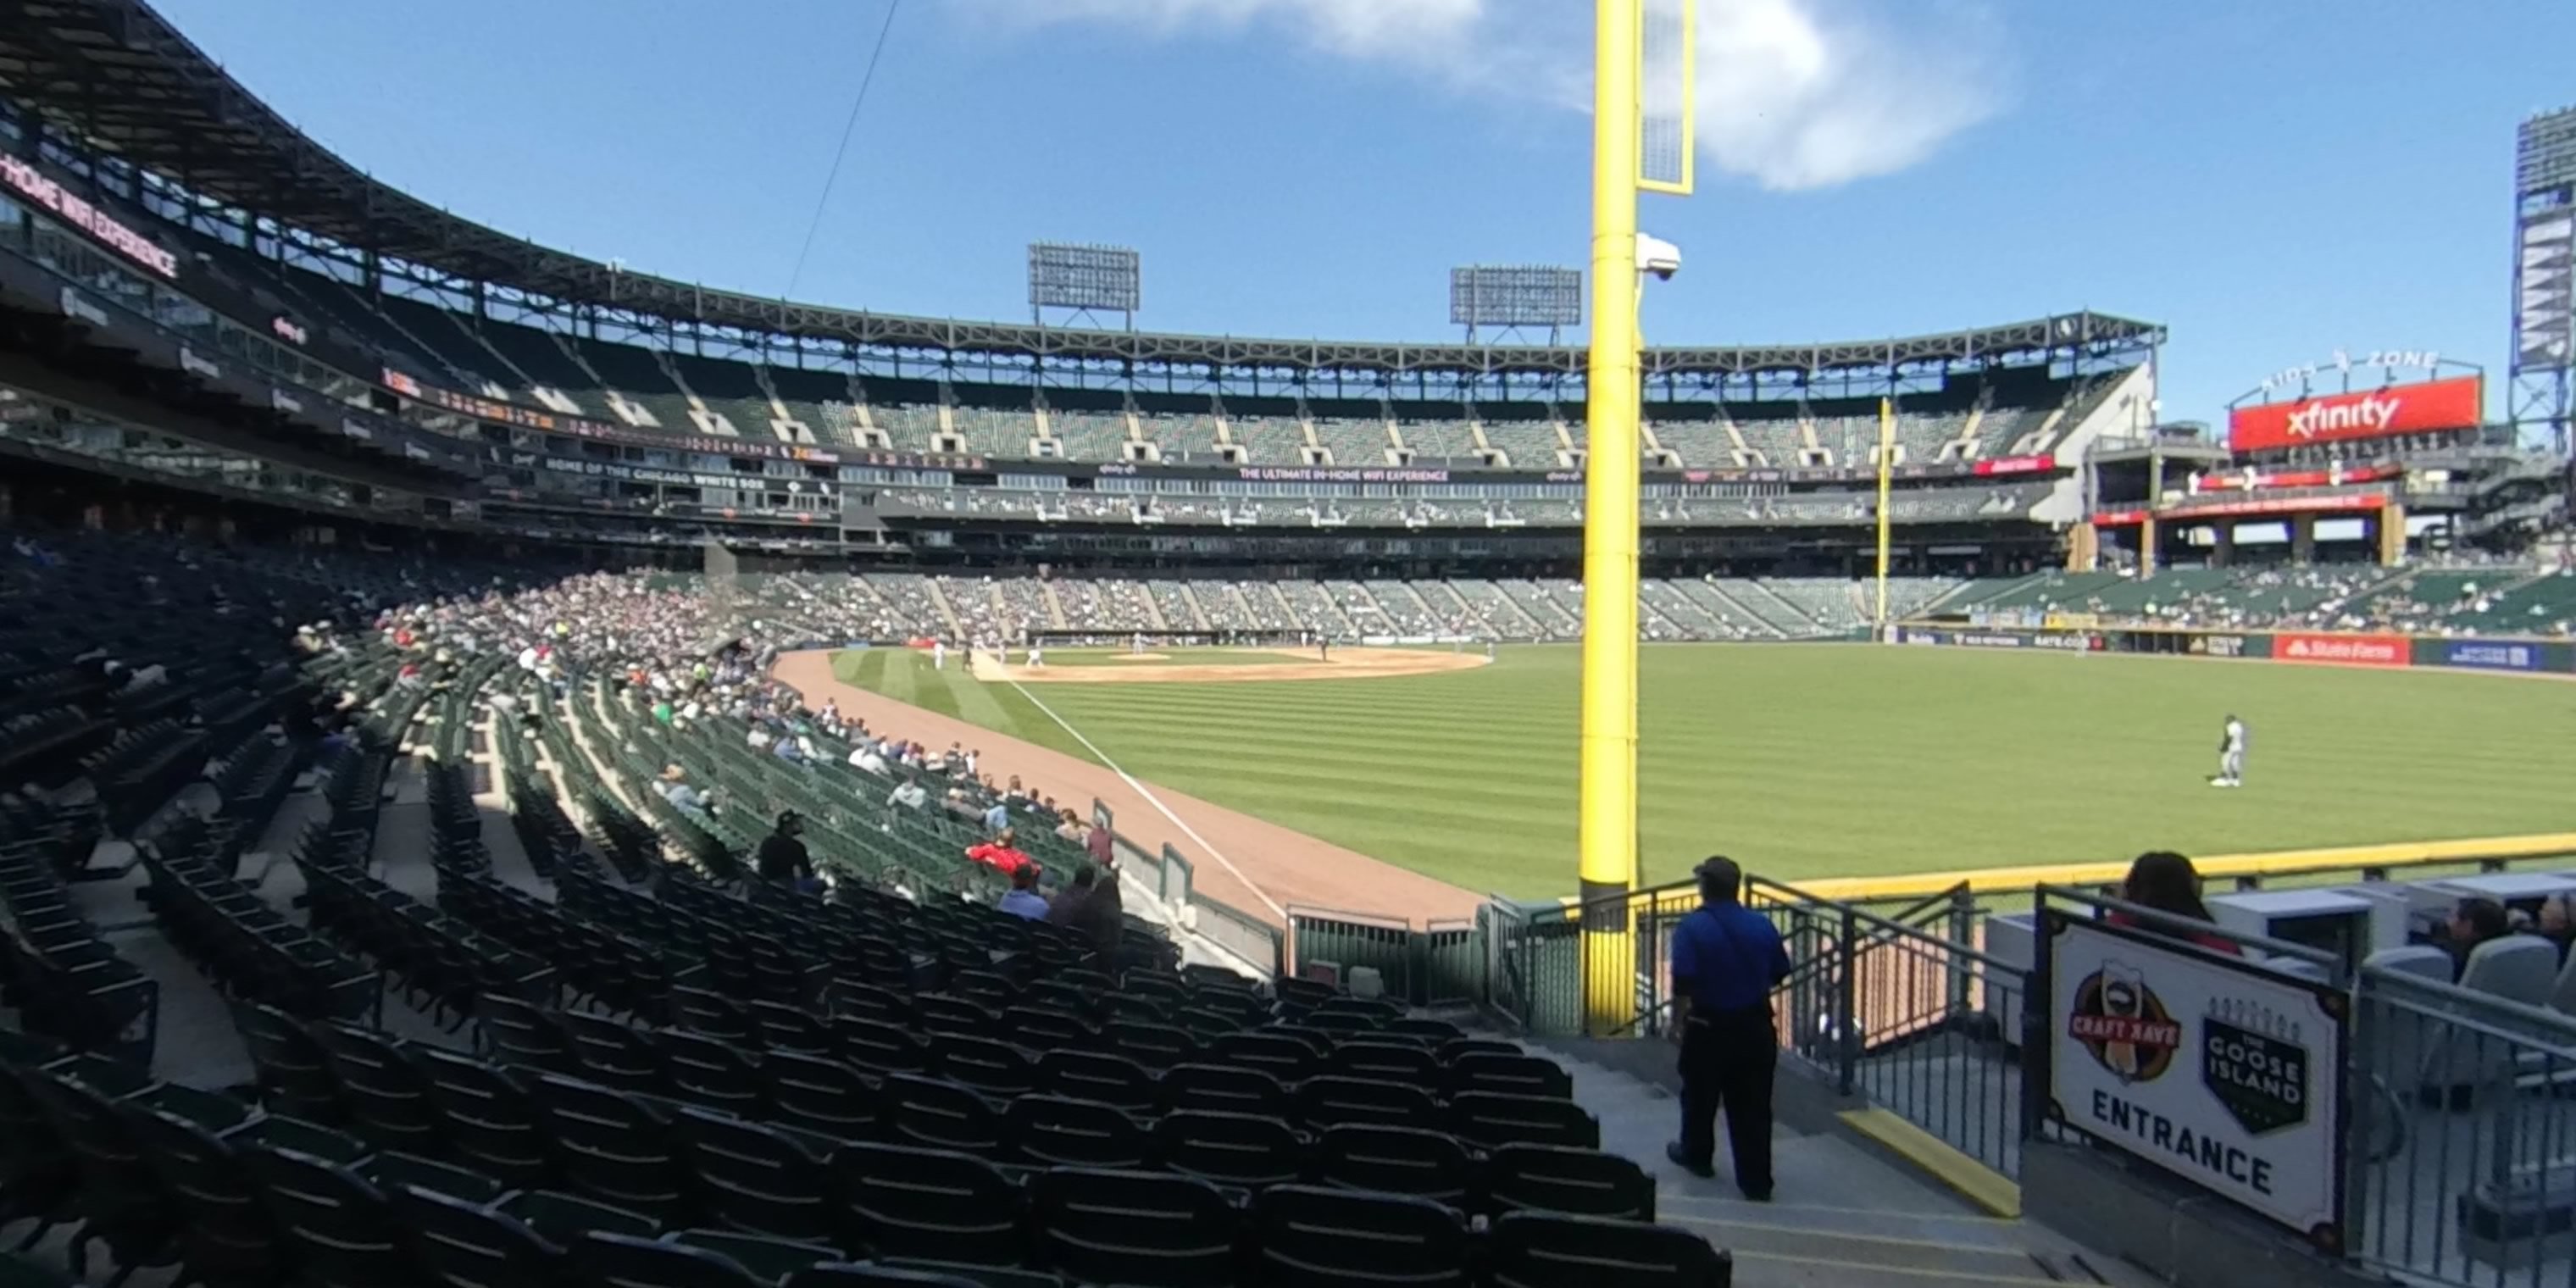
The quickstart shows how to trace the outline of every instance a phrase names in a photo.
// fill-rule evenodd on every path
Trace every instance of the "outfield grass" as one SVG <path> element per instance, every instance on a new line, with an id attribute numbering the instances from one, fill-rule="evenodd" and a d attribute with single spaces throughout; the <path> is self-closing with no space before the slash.
<path id="1" fill-rule="evenodd" d="M 1641 847 L 1648 881 L 1676 879 L 1701 855 L 1721 850 L 1778 879 L 2124 858 L 2146 847 L 2212 853 L 2576 829 L 2576 684 L 2456 673 L 2384 672 L 2177 659 L 1819 645 L 1669 645 L 1641 649 Z M 841 654 L 834 667 L 844 680 L 1046 746 L 1094 759 L 1029 697 L 1079 728 L 1123 770 L 1476 890 L 1544 898 L 1573 888 L 1579 652 L 1575 646 L 1506 646 L 1492 667 L 1399 679 L 1193 684 L 990 686 L 898 650 Z M 2221 717 L 2233 711 L 2250 724 L 2249 787 L 2209 789 Z"/>

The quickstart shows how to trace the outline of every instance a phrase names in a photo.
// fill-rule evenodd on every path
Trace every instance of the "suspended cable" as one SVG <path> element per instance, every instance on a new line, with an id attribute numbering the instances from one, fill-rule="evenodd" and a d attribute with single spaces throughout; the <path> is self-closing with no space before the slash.
<path id="1" fill-rule="evenodd" d="M 782 297 L 792 299 L 811 250 L 883 53 L 901 0 L 889 0 L 886 12 L 858 86 L 824 184 Z"/>

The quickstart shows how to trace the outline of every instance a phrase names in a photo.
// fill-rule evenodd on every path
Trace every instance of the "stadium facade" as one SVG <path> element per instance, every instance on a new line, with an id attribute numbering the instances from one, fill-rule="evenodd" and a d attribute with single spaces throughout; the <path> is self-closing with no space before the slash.
<path id="1" fill-rule="evenodd" d="M 3 447 L 24 459 L 255 495 L 304 509 L 636 552 L 722 544 L 754 559 L 878 568 L 1336 569 L 1418 577 L 1468 570 L 1562 576 L 1580 555 L 1584 356 L 1579 348 L 1267 340 L 891 316 L 751 296 L 633 272 L 508 237 L 376 182 L 287 125 L 148 8 L 70 5 L 0 33 L 0 299 L 12 338 Z M 1853 575 L 1875 564 L 1880 401 L 1894 409 L 1890 519 L 1896 571 L 1964 575 L 2227 554 L 2234 523 L 2291 516 L 2298 553 L 2347 538 L 2388 559 L 2435 512 L 2444 537 L 2509 545 L 2565 513 L 2553 475 L 2474 423 L 2243 454 L 2157 419 L 2157 325 L 2082 311 L 1939 335 L 1849 343 L 1650 350 L 1645 357 L 1645 553 L 1650 572 Z M 2379 523 L 2351 534 L 2332 520 L 2365 511 Z"/>

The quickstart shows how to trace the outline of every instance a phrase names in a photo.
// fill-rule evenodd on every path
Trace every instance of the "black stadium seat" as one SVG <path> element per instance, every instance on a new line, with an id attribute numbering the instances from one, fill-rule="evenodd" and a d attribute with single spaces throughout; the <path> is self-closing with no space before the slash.
<path id="1" fill-rule="evenodd" d="M 1013 1266 L 1028 1256 L 1026 1191 L 991 1164 L 958 1153 L 855 1143 L 836 1150 L 829 1160 L 831 1190 L 843 1227 L 882 1257 L 917 1258 L 980 1265 Z"/>
<path id="2" fill-rule="evenodd" d="M 1728 1288 L 1732 1281 L 1731 1260 L 1702 1238 L 1674 1227 L 1534 1213 L 1513 1213 L 1495 1219 L 1487 1233 L 1487 1283 L 1494 1288 L 1601 1288 L 1612 1283 L 1624 1288 Z"/>
<path id="3" fill-rule="evenodd" d="M 783 1239 L 818 1241 L 828 1238 L 835 1228 L 823 1161 L 804 1146 L 775 1129 L 696 1107 L 683 1107 L 672 1121 L 695 1176 L 700 1207 L 720 1225 L 736 1231 Z"/>
<path id="4" fill-rule="evenodd" d="M 1523 1210 L 1651 1222 L 1656 1214 L 1656 1180 L 1633 1160 L 1596 1150 L 1544 1144 L 1521 1143 L 1498 1146 L 1486 1156 L 1482 1184 L 1485 1199 L 1496 1212 Z"/>
<path id="5" fill-rule="evenodd" d="M 1464 1288 L 1472 1282 L 1473 1265 L 1467 1225 L 1460 1212 L 1427 1199 L 1286 1184 L 1263 1191 L 1253 1199 L 1259 1281 L 1268 1288 L 1340 1288 L 1351 1285 L 1386 1284 L 1422 1288 Z"/>
<path id="6" fill-rule="evenodd" d="M 1447 1134 L 1410 1127 L 1347 1123 L 1326 1128 L 1316 1135 L 1314 1178 L 1320 1183 L 1333 1187 L 1421 1197 L 1462 1209 L 1468 1207 L 1479 1177 L 1476 1162 L 1462 1144 Z"/>
<path id="7" fill-rule="evenodd" d="M 569 1260 L 580 1284 L 587 1288 L 765 1288 L 765 1283 L 732 1258 L 711 1250 L 597 1231 L 583 1236 L 569 1251 Z"/>
<path id="8" fill-rule="evenodd" d="M 1228 1186 L 1253 1189 L 1301 1180 L 1308 1167 L 1308 1142 L 1285 1122 L 1275 1117 L 1206 1110 L 1177 1110 L 1163 1115 L 1154 1128 L 1155 1151 L 1165 1169 Z"/>
<path id="9" fill-rule="evenodd" d="M 1231 1288 L 1240 1278 L 1241 1215 L 1216 1187 L 1196 1179 L 1164 1173 L 1058 1168 L 1035 1174 L 1030 1181 L 1032 1221 L 1045 1262 L 1080 1281 L 1148 1288 Z"/>

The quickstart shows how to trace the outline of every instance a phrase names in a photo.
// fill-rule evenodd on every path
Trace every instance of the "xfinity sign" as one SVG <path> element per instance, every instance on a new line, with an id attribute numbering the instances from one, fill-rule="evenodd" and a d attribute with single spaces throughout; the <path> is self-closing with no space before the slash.
<path id="1" fill-rule="evenodd" d="M 2350 436 L 2335 431 L 2356 431 L 2364 436 L 2388 433 L 2403 406 L 2403 397 L 2366 395 L 2356 402 L 2336 403 L 2321 399 L 2310 401 L 2290 413 L 2287 432 L 2294 438 L 2312 441 L 2322 432 L 2334 437 Z"/>
<path id="2" fill-rule="evenodd" d="M 2230 413 L 2228 446 L 2239 453 L 2282 449 L 2310 444 L 2476 428 L 2483 419 L 2483 376 L 2472 375 L 2344 393 L 2310 396 L 2279 402 L 2237 407 Z"/>

